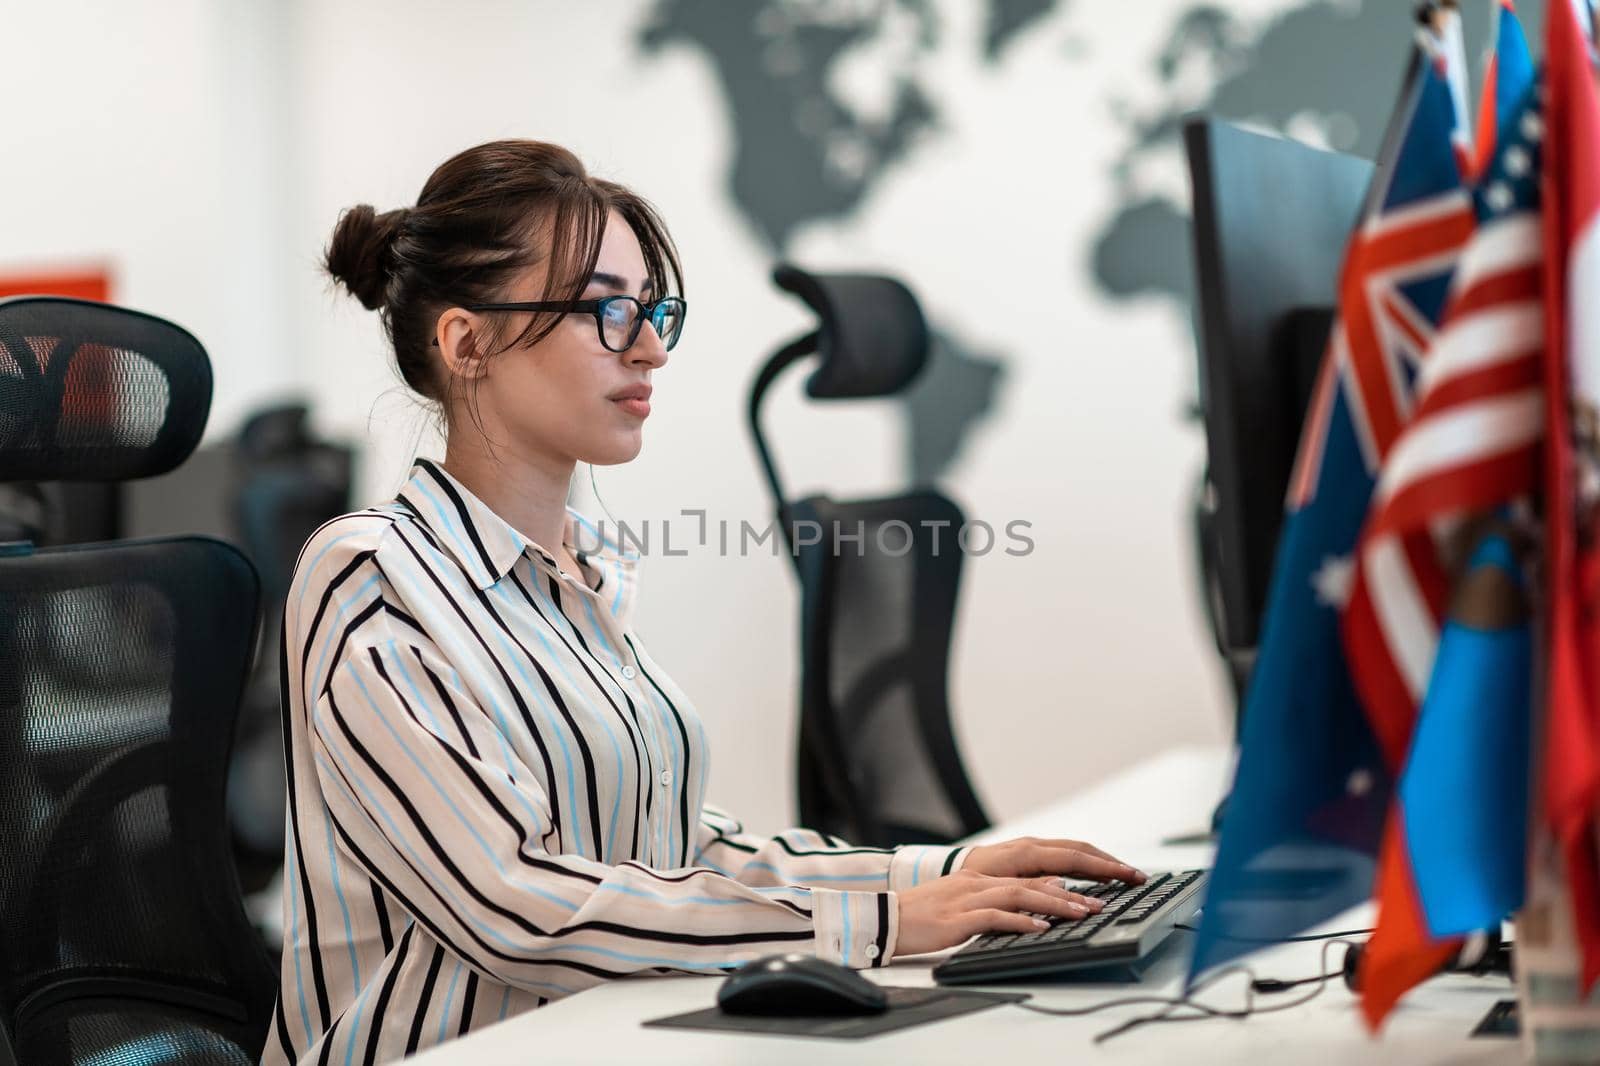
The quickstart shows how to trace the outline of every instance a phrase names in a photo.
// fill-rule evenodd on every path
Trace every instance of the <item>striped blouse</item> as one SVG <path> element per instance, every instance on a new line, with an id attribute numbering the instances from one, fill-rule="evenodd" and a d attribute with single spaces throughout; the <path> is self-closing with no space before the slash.
<path id="1" fill-rule="evenodd" d="M 285 616 L 283 676 L 289 777 L 283 971 L 265 1064 L 387 1062 L 611 978 L 652 972 L 712 973 L 761 954 L 797 949 L 857 967 L 882 965 L 895 951 L 898 891 L 956 868 L 966 852 L 941 847 L 857 848 L 800 828 L 761 840 L 703 802 L 710 746 L 688 698 L 647 654 L 630 625 L 639 556 L 569 509 L 565 534 L 583 573 L 570 574 L 431 461 L 420 460 L 394 501 L 330 521 L 301 552 Z"/>

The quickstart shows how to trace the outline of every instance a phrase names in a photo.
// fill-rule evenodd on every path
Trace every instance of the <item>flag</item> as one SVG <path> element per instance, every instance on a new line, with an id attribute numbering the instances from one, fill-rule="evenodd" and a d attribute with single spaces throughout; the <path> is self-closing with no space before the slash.
<path id="1" fill-rule="evenodd" d="M 1250 941 L 1290 936 L 1368 898 L 1391 778 L 1347 672 L 1339 632 L 1339 612 L 1347 596 L 1354 550 L 1378 469 L 1409 414 L 1412 381 L 1438 321 L 1457 256 L 1472 228 L 1473 214 L 1451 143 L 1457 119 L 1448 86 L 1429 51 L 1416 49 L 1342 273 L 1339 312 L 1313 395 L 1291 482 L 1260 649 L 1245 702 L 1241 751 L 1202 914 L 1189 979 L 1248 950 Z"/>
<path id="2" fill-rule="evenodd" d="M 1545 816 L 1560 845 L 1582 959 L 1581 986 L 1589 989 L 1600 975 L 1600 848 L 1597 844 L 1600 771 L 1600 602 L 1600 409 L 1600 309 L 1594 294 L 1600 290 L 1600 105 L 1586 25 L 1587 4 L 1555 1 L 1547 10 L 1547 102 L 1544 178 L 1545 299 L 1548 437 L 1545 477 L 1548 662 L 1543 777 Z"/>
<path id="3" fill-rule="evenodd" d="M 1470 176 L 1474 152 L 1473 131 L 1470 119 L 1469 89 L 1470 73 L 1466 59 L 1465 38 L 1460 11 L 1454 2 L 1423 6 L 1424 25 L 1433 33 L 1432 52 L 1451 94 L 1454 119 L 1451 138 L 1459 170 L 1464 177 Z"/>
<path id="4" fill-rule="evenodd" d="M 1458 584 L 1453 612 L 1441 631 L 1436 667 L 1386 826 L 1377 879 L 1378 923 L 1361 960 L 1362 1009 L 1369 1027 L 1375 1031 L 1402 994 L 1443 967 L 1460 950 L 1467 934 L 1495 928 L 1524 900 L 1533 645 L 1521 555 L 1505 530 L 1495 529 L 1478 543 Z"/>
<path id="5" fill-rule="evenodd" d="M 1358 551 L 1354 593 L 1343 627 L 1351 669 L 1364 696 L 1376 732 L 1399 747 L 1389 754 L 1400 771 L 1393 808 L 1387 820 L 1377 879 L 1378 926 L 1362 962 L 1363 1006 L 1374 1029 L 1401 995 L 1457 952 L 1463 934 L 1494 927 L 1522 902 L 1526 845 L 1532 642 L 1520 559 L 1503 531 L 1480 537 L 1483 517 L 1537 490 L 1544 408 L 1541 231 L 1538 211 L 1540 119 L 1536 88 L 1529 82 L 1474 198 L 1479 223 L 1458 265 L 1445 318 L 1418 380 L 1415 411 L 1384 464 Z M 1391 563 L 1407 542 L 1443 573 L 1455 574 L 1452 613 L 1439 631 L 1417 606 Z M 1421 685 L 1397 687 L 1390 682 L 1412 670 L 1422 672 Z M 1408 655 L 1416 660 L 1397 672 L 1391 660 Z"/>
<path id="6" fill-rule="evenodd" d="M 1375 527 L 1363 540 L 1344 613 L 1343 636 L 1354 681 L 1392 773 L 1398 772 L 1411 738 L 1412 727 L 1431 675 L 1450 584 L 1440 560 L 1430 521 L 1417 518 L 1420 507 L 1431 520 L 1446 502 L 1456 509 L 1480 509 L 1509 497 L 1492 491 L 1480 503 L 1451 495 L 1452 478 L 1438 478 L 1451 461 L 1450 443 L 1462 432 L 1430 422 L 1427 430 L 1416 434 L 1396 459 L 1373 506 L 1386 512 L 1369 523 Z M 1532 72 L 1514 14 L 1506 14 L 1498 29 L 1509 54 L 1493 66 L 1506 68 L 1495 93 L 1518 105 L 1532 83 Z M 1438 62 L 1459 109 L 1461 104 L 1459 47 L 1440 48 Z M 1482 333 L 1504 328 L 1496 319 L 1478 317 L 1475 313 L 1455 345 L 1470 348 L 1491 342 Z M 1423 374 L 1435 383 L 1462 372 L 1455 355 Z M 1435 14 L 1435 33 L 1447 36 L 1452 25 L 1459 31 L 1459 17 L 1453 10 Z M 1434 406 L 1452 407 L 1459 399 L 1459 384 L 1436 395 Z M 1479 255 L 1496 259 L 1503 240 L 1484 245 Z M 1524 455 L 1501 460 L 1524 472 L 1530 460 Z M 1526 279 L 1536 277 L 1536 260 L 1523 265 Z M 1537 307 L 1529 303 L 1522 317 L 1537 318 Z M 1520 373 L 1537 375 L 1537 366 L 1528 362 Z M 1419 485 L 1417 462 L 1429 463 Z M 1487 261 L 1485 269 L 1496 271 L 1505 264 Z M 1523 404 L 1537 404 L 1537 396 L 1529 396 Z M 1459 131 L 1454 142 L 1461 161 Z M 1455 412 L 1452 421 L 1459 423 L 1464 414 Z M 1538 223 L 1524 221 L 1524 228 L 1536 228 Z M 1485 140 L 1494 143 L 1492 127 Z M 1536 354 L 1537 344 L 1523 355 Z"/>
<path id="7" fill-rule="evenodd" d="M 1493 41 L 1485 71 L 1476 142 L 1477 157 L 1468 177 L 1478 180 L 1488 168 L 1494 155 L 1497 133 L 1512 117 L 1522 92 L 1533 79 L 1533 61 L 1512 0 L 1501 0 L 1495 10 Z"/>

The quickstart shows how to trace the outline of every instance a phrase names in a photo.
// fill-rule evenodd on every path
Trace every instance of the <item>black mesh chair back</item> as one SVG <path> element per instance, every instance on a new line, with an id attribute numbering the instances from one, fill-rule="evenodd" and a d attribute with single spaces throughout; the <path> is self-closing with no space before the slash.
<path id="1" fill-rule="evenodd" d="M 914 380 L 926 361 L 929 344 L 926 323 L 912 293 L 893 279 L 861 275 L 813 275 L 785 265 L 773 274 L 779 286 L 803 298 L 820 316 L 817 330 L 779 349 L 759 371 L 748 410 L 752 433 L 799 576 L 802 602 L 801 705 L 797 772 L 801 822 L 809 826 L 866 845 L 948 842 L 985 828 L 989 822 L 969 782 L 954 739 L 947 689 L 948 659 L 963 556 L 957 537 L 964 516 L 952 501 L 930 488 L 874 500 L 836 501 L 822 494 L 788 502 L 759 421 L 761 399 L 783 370 L 804 357 L 820 357 L 805 389 L 816 400 L 891 396 Z"/>
<path id="2" fill-rule="evenodd" d="M 936 492 L 918 492 L 886 499 L 840 502 L 814 496 L 788 507 L 787 517 L 800 545 L 797 562 L 802 584 L 802 755 L 798 782 L 803 821 L 853 841 L 886 846 L 898 843 L 944 843 L 984 828 L 988 822 L 963 769 L 951 728 L 946 678 L 952 627 L 963 556 L 955 541 L 964 516 L 954 503 Z M 860 541 L 861 549 L 843 537 L 837 551 L 829 540 L 834 529 Z M 823 539 L 811 545 L 812 531 L 823 531 Z"/>
<path id="3" fill-rule="evenodd" d="M 222 796 L 234 721 L 254 639 L 259 585 L 240 552 L 217 540 L 189 537 L 37 549 L 25 542 L 0 545 L 0 773 L 9 801 L 0 808 L 0 1033 L 19 1063 L 249 1063 L 260 1056 L 275 992 L 275 970 L 244 911 L 227 843 Z M 27 296 L 0 302 L 0 480 L 122 479 L 156 475 L 179 465 L 199 441 L 209 408 L 212 372 L 204 349 L 187 332 L 163 320 L 106 305 Z"/>
<path id="4" fill-rule="evenodd" d="M 107 305 L 40 297 L 9 301 L 0 337 L 0 445 L 7 457 L 0 494 L 0 539 L 26 539 L 42 546 L 110 539 L 120 536 L 120 506 L 117 483 L 143 468 L 172 469 L 193 450 L 209 409 L 211 383 L 209 363 L 192 359 L 187 351 L 163 351 L 157 339 L 168 324 L 150 317 L 126 318 L 127 312 Z M 73 307 L 70 335 L 50 336 L 31 329 L 42 320 L 59 327 L 66 307 Z M 117 347 L 106 341 L 105 325 L 117 321 Z M 50 470 L 60 471 L 56 481 L 43 476 Z"/>
<path id="5" fill-rule="evenodd" d="M 108 305 L 55 297 L 22 297 L 0 301 L 0 476 L 6 481 L 109 481 L 148 476 L 175 468 L 199 443 L 209 410 L 212 381 L 210 364 L 197 340 L 167 321 Z"/>

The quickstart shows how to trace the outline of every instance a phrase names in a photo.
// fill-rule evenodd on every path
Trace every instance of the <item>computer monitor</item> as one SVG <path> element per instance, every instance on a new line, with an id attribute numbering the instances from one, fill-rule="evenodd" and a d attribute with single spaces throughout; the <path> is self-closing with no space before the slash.
<path id="1" fill-rule="evenodd" d="M 1193 245 L 1197 286 L 1201 400 L 1208 450 L 1207 473 L 1197 511 L 1202 566 L 1213 628 L 1241 700 L 1259 638 L 1290 473 L 1308 403 L 1331 323 L 1343 255 L 1373 174 L 1370 162 L 1200 115 L 1185 122 L 1184 137 L 1193 190 Z"/>

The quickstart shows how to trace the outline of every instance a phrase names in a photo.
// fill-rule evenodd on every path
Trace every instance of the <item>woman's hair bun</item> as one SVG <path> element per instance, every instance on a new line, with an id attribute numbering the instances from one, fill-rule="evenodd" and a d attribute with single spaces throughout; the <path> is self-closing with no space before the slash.
<path id="1" fill-rule="evenodd" d="M 378 310 L 384 306 L 387 287 L 394 265 L 394 244 L 408 209 L 402 208 L 378 214 L 371 205 L 360 204 L 342 213 L 325 253 L 324 266 L 333 279 L 341 284 L 369 310 Z"/>

